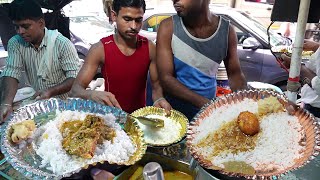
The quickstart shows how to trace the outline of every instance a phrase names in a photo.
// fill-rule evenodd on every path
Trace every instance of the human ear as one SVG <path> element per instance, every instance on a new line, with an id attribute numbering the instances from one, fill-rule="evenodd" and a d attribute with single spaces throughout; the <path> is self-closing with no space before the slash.
<path id="1" fill-rule="evenodd" d="M 117 14 L 113 9 L 111 12 L 112 23 L 113 22 L 115 22 L 118 15 Z"/>
<path id="2" fill-rule="evenodd" d="M 45 26 L 45 20 L 42 18 L 38 20 L 38 22 L 41 28 L 44 28 Z"/>

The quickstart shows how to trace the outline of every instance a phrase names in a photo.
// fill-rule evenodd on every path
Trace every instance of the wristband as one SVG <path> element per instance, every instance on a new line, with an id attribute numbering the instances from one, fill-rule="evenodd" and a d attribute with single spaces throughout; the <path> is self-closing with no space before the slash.
<path id="1" fill-rule="evenodd" d="M 165 99 L 164 97 L 162 97 L 158 98 L 155 102 L 154 100 L 153 106 L 157 103 L 162 100 L 166 100 Z"/>

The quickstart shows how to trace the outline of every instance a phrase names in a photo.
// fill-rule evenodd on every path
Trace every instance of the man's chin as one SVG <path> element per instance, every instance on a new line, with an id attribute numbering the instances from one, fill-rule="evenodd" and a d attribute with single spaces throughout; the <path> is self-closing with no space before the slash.
<path id="1" fill-rule="evenodd" d="M 22 37 L 22 39 L 26 42 L 30 43 L 31 41 L 31 39 L 30 38 Z"/>
<path id="2" fill-rule="evenodd" d="M 138 34 L 134 35 L 128 35 L 127 34 L 126 39 L 131 40 L 135 40 L 136 39 Z"/>
<path id="3" fill-rule="evenodd" d="M 185 15 L 181 12 L 177 12 L 177 15 L 180 17 L 185 17 Z"/>

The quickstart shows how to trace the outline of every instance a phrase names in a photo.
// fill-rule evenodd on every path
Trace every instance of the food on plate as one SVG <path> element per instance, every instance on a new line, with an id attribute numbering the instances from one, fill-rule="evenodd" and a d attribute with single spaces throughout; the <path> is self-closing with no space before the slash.
<path id="1" fill-rule="evenodd" d="M 161 128 L 157 127 L 153 127 L 145 125 L 139 122 L 138 123 L 140 127 L 144 133 L 144 136 L 146 143 L 151 144 L 155 144 L 159 145 L 164 144 L 168 144 L 172 143 L 180 138 L 180 133 L 182 128 L 181 124 L 177 121 L 171 119 L 164 116 L 158 115 L 148 115 L 145 117 L 149 118 L 162 119 L 164 122 L 164 126 Z"/>
<path id="2" fill-rule="evenodd" d="M 311 56 L 314 52 L 315 51 L 302 51 L 302 56 Z"/>
<path id="3" fill-rule="evenodd" d="M 312 51 L 302 51 L 301 57 L 303 58 L 301 59 L 309 59 L 310 57 L 314 52 Z M 290 51 L 285 51 L 287 52 L 281 52 L 290 57 L 292 57 L 292 51 L 288 52 Z"/>
<path id="4" fill-rule="evenodd" d="M 286 48 L 281 48 L 279 51 L 279 52 L 284 53 L 289 53 L 289 50 Z"/>
<path id="5" fill-rule="evenodd" d="M 250 175 L 254 175 L 255 173 L 255 169 L 250 165 L 242 161 L 230 161 L 223 163 L 224 167 L 224 170 L 228 172 L 238 173 Z"/>
<path id="6" fill-rule="evenodd" d="M 285 110 L 283 106 L 278 100 L 276 97 L 271 96 L 266 98 L 258 100 L 258 112 L 259 116 L 262 116 L 271 113 L 282 112 L 286 111 Z"/>
<path id="7" fill-rule="evenodd" d="M 292 52 L 293 48 L 290 46 L 274 46 L 276 47 L 272 47 L 272 51 L 275 52 L 279 53 L 283 53 L 290 57 L 292 56 Z M 302 51 L 302 57 L 303 59 L 307 59 L 311 57 L 310 56 L 315 52 L 313 51 Z"/>
<path id="8" fill-rule="evenodd" d="M 283 110 L 284 108 L 277 98 L 266 98 L 262 100 L 256 100 L 245 98 L 243 100 L 234 102 L 210 109 L 209 114 L 207 114 L 191 128 L 193 133 L 190 139 L 191 151 L 196 157 L 200 157 L 203 162 L 208 162 L 211 169 L 222 169 L 236 172 L 229 167 L 231 162 L 235 162 L 239 166 L 245 167 L 245 173 L 250 174 L 262 172 L 274 172 L 284 170 L 295 165 L 296 161 L 302 157 L 306 146 L 303 142 L 305 139 L 305 132 L 297 116 L 291 116 Z M 239 114 L 244 114 L 253 119 L 255 123 L 258 118 L 260 128 L 259 132 L 252 136 L 248 136 L 242 133 L 237 123 Z M 252 116 L 257 115 L 257 119 Z"/>
<path id="9" fill-rule="evenodd" d="M 24 140 L 25 140 L 31 137 L 36 127 L 35 122 L 32 120 L 26 120 L 15 124 L 11 126 L 12 130 L 11 138 L 12 142 L 17 143 L 17 144 Z"/>
<path id="10" fill-rule="evenodd" d="M 258 133 L 260 129 L 259 121 L 256 115 L 248 111 L 245 111 L 240 113 L 237 119 L 237 122 L 240 129 L 244 134 L 252 136 Z"/>
<path id="11" fill-rule="evenodd" d="M 130 158 L 137 151 L 137 147 L 133 140 L 121 127 L 117 122 L 115 116 L 112 114 L 101 115 L 75 111 L 57 111 L 54 119 L 39 127 L 34 133 L 35 139 L 34 145 L 36 154 L 42 158 L 40 168 L 45 168 L 57 175 L 62 175 L 82 168 L 89 164 L 105 161 L 109 162 L 111 164 L 120 164 L 128 162 Z"/>
<path id="12" fill-rule="evenodd" d="M 193 177 L 190 175 L 186 173 L 179 171 L 175 170 L 171 171 L 168 171 L 164 170 L 164 179 L 167 180 L 193 180 Z M 129 180 L 143 180 L 143 166 L 138 166 L 138 167 L 131 177 L 130 176 Z"/>
<path id="13" fill-rule="evenodd" d="M 224 124 L 218 129 L 217 130 L 210 133 L 196 145 L 200 148 L 204 148 L 209 146 L 212 150 L 208 156 L 213 157 L 218 155 L 224 152 L 228 152 L 235 153 L 243 152 L 254 149 L 256 145 L 257 137 L 258 136 L 248 136 L 243 133 L 238 126 L 237 120 L 236 119 L 234 120 Z"/>
<path id="14" fill-rule="evenodd" d="M 70 154 L 79 156 L 85 158 L 93 158 L 97 143 L 98 144 L 102 144 L 104 140 L 108 140 L 112 142 L 116 135 L 115 130 L 107 126 L 102 118 L 98 116 L 92 115 L 87 115 L 84 121 L 80 121 L 78 120 L 74 121 L 64 122 L 61 127 L 61 131 L 63 138 L 62 145 L 65 150 Z"/>

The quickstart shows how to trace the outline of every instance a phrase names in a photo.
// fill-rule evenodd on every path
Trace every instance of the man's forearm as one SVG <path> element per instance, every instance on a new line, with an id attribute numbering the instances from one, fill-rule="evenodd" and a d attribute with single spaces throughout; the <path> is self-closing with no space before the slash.
<path id="1" fill-rule="evenodd" d="M 315 53 L 316 52 L 320 46 L 320 43 L 316 42 L 315 43 L 312 49 Z"/>
<path id="2" fill-rule="evenodd" d="M 155 101 L 160 98 L 164 96 L 163 93 L 163 91 L 159 81 L 155 82 L 151 82 L 152 88 L 152 97 L 153 101 Z"/>
<path id="3" fill-rule="evenodd" d="M 301 66 L 300 75 L 300 79 L 303 80 L 305 78 L 309 78 L 307 79 L 311 80 L 317 75 L 309 69 L 304 65 Z M 309 84 L 310 86 L 312 85 L 310 84 Z"/>
<path id="4" fill-rule="evenodd" d="M 51 98 L 52 97 L 62 94 L 64 94 L 70 91 L 72 86 L 75 79 L 76 78 L 67 78 L 66 80 L 61 83 L 57 85 L 47 89 L 50 93 Z"/>
<path id="5" fill-rule="evenodd" d="M 312 79 L 317 75 L 305 66 L 303 64 L 301 67 L 301 74 L 300 72 L 301 79 L 305 78 L 306 77 L 310 79 Z"/>
<path id="6" fill-rule="evenodd" d="M 169 94 L 180 99 L 188 102 L 199 108 L 200 108 L 204 105 L 210 101 L 210 100 L 192 91 L 178 81 L 176 78 L 172 77 L 167 77 L 161 81 L 162 86 L 164 91 Z"/>
<path id="7" fill-rule="evenodd" d="M 0 100 L 0 104 L 7 104 L 11 105 L 13 102 L 14 97 L 16 94 L 18 86 L 18 82 L 15 78 L 9 77 L 2 77 L 1 80 L 1 86 L 0 93 L 1 95 Z"/>
<path id="8" fill-rule="evenodd" d="M 83 87 L 80 85 L 75 83 L 72 87 L 72 89 L 70 93 L 70 97 L 76 97 L 84 99 L 91 99 L 91 95 L 93 91 L 91 90 L 87 90 Z"/>
<path id="9" fill-rule="evenodd" d="M 247 89 L 247 83 L 245 78 L 243 74 L 239 74 L 235 75 L 231 75 L 229 78 L 229 85 L 231 89 L 233 92 L 236 91 L 240 90 Z"/>

